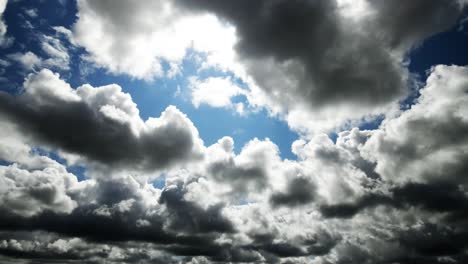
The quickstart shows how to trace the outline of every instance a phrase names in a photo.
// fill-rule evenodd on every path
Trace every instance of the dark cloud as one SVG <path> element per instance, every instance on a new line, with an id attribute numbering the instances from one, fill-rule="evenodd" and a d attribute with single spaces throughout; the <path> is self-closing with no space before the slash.
<path id="1" fill-rule="evenodd" d="M 437 212 L 442 212 L 451 213 L 453 217 L 462 216 L 460 213 L 468 209 L 468 198 L 464 192 L 456 185 L 444 182 L 437 182 L 429 184 L 410 183 L 392 188 L 389 195 L 377 194 L 368 194 L 358 199 L 354 202 L 330 205 L 322 205 L 320 211 L 324 217 L 349 218 L 357 214 L 362 210 L 379 206 L 388 206 L 401 209 L 412 207 L 417 207 L 428 211 Z"/>
<path id="2" fill-rule="evenodd" d="M 362 197 L 358 198 L 355 202 L 335 204 L 329 205 L 324 205 L 320 206 L 320 211 L 323 216 L 327 218 L 350 218 L 357 214 L 362 210 L 369 208 L 373 208 L 380 205 L 393 205 L 394 201 L 389 197 L 384 195 L 378 194 L 367 194 Z"/>
<path id="3" fill-rule="evenodd" d="M 340 237 L 332 236 L 328 231 L 320 230 L 311 236 L 299 237 L 290 241 L 286 241 L 277 236 L 277 234 L 271 233 L 264 234 L 262 233 L 254 233 L 250 235 L 254 242 L 247 248 L 253 248 L 267 253 L 279 258 L 289 257 L 310 256 L 320 256 L 328 254 L 337 244 L 341 239 Z"/>
<path id="4" fill-rule="evenodd" d="M 194 202 L 186 201 L 184 198 L 185 190 L 178 188 L 168 188 L 163 191 L 159 200 L 161 204 L 165 204 L 168 209 L 168 212 L 172 219 L 170 223 L 170 228 L 179 231 L 185 231 L 191 233 L 198 233 L 200 232 L 205 233 L 210 232 L 231 233 L 235 231 L 232 223 L 223 216 L 221 212 L 223 205 L 217 205 L 211 206 L 205 210 Z"/>
<path id="5" fill-rule="evenodd" d="M 235 1 L 180 0 L 176 2 L 187 9 L 213 13 L 235 26 L 239 40 L 236 49 L 247 66 L 249 72 L 265 91 L 273 98 L 291 108 L 300 101 L 313 108 L 339 103 L 361 106 L 375 106 L 390 102 L 406 93 L 406 71 L 400 63 L 404 60 L 391 55 L 403 41 L 407 44 L 405 48 L 419 43 L 426 37 L 449 27 L 454 24 L 462 9 L 456 0 L 444 1 L 429 1 L 419 0 L 402 4 L 391 1 L 369 1 L 369 7 L 376 14 L 364 18 L 359 23 L 343 17 L 335 1 L 320 0 L 266 1 Z"/>
<path id="6" fill-rule="evenodd" d="M 281 206 L 293 207 L 302 205 L 307 204 L 311 202 L 315 199 L 316 194 L 316 188 L 314 184 L 308 179 L 299 177 L 292 180 L 288 184 L 286 192 L 274 193 L 270 198 L 270 202 L 274 207 Z"/>
<path id="7" fill-rule="evenodd" d="M 226 182 L 233 186 L 234 191 L 242 193 L 247 191 L 248 187 L 254 186 L 255 189 L 260 190 L 264 189 L 268 185 L 267 178 L 265 168 L 263 168 L 263 164 L 258 163 L 251 166 L 242 166 L 235 164 L 234 160 L 231 159 L 226 162 L 216 162 L 210 165 L 208 169 L 208 173 L 216 180 L 222 182 Z"/>
<path id="8" fill-rule="evenodd" d="M 449 226 L 426 223 L 419 227 L 410 228 L 409 230 L 404 230 L 399 236 L 399 240 L 403 247 L 410 252 L 419 257 L 430 257 L 435 258 L 439 256 L 457 256 L 463 253 L 467 254 L 463 251 L 468 247 L 468 230 L 458 230 Z"/>
<path id="9" fill-rule="evenodd" d="M 411 183 L 394 189 L 393 192 L 394 199 L 398 201 L 398 203 L 403 204 L 418 206 L 426 210 L 438 212 L 451 212 L 464 211 L 468 209 L 468 197 L 462 189 L 458 186 L 453 184 L 442 182 L 436 182 L 429 184 L 425 184 Z"/>
<path id="10" fill-rule="evenodd" d="M 178 2 L 191 9 L 213 12 L 234 25 L 239 38 L 236 49 L 247 63 L 249 71 L 259 84 L 271 95 L 278 91 L 285 98 L 291 98 L 290 105 L 301 101 L 315 107 L 336 102 L 346 102 L 373 105 L 392 100 L 402 94 L 404 79 L 399 65 L 391 58 L 386 50 L 381 47 L 381 43 L 348 27 L 340 19 L 335 1 L 318 0 L 314 1 L 303 0 L 285 1 L 237 1 L 233 4 L 229 1 L 217 1 L 191 0 Z M 283 87 L 283 82 L 275 80 L 275 69 L 292 80 L 293 86 Z M 266 63 L 256 59 L 270 59 L 279 66 L 273 70 L 262 65 Z"/>
<path id="11" fill-rule="evenodd" d="M 61 91 L 62 87 L 54 87 L 52 83 L 43 80 L 48 78 L 55 79 L 61 84 L 57 77 L 45 69 L 39 73 L 28 77 L 31 82 L 38 82 L 39 89 L 30 84 L 26 89 L 26 95 L 13 96 L 5 93 L 0 93 L 0 115 L 14 122 L 24 132 L 35 137 L 40 141 L 62 150 L 82 155 L 93 161 L 98 161 L 111 166 L 123 166 L 132 168 L 151 169 L 161 168 L 171 165 L 177 161 L 187 161 L 201 156 L 197 149 L 197 140 L 198 135 L 194 135 L 191 122 L 175 108 L 167 108 L 162 117 L 165 122 L 158 127 L 144 129 L 137 135 L 132 129 L 132 124 L 108 116 L 102 113 L 106 104 L 97 109 L 84 99 L 80 100 L 69 100 L 66 96 L 60 97 L 59 93 L 47 93 L 48 89 Z M 115 90 L 110 93 L 98 95 L 104 97 L 96 99 L 105 102 L 113 96 L 120 96 L 124 95 L 119 90 Z M 73 91 L 62 91 L 70 96 L 78 97 Z M 93 88 L 95 93 L 101 88 Z"/>
<path id="12" fill-rule="evenodd" d="M 371 26 L 376 28 L 374 30 L 380 34 L 390 46 L 395 47 L 405 45 L 413 45 L 433 34 L 446 29 L 455 24 L 462 12 L 461 4 L 457 1 L 453 0 L 437 0 L 431 1 L 419 0 L 409 1 L 403 4 L 394 1 L 376 0 L 367 0 L 370 6 L 378 11 L 375 19 L 375 23 Z"/>

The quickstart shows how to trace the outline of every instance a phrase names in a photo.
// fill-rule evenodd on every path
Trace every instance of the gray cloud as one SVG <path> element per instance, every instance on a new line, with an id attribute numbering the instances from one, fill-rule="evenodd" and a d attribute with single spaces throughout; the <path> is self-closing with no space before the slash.
<path id="1" fill-rule="evenodd" d="M 405 94 L 406 86 L 406 71 L 401 64 L 403 59 L 398 59 L 391 53 L 398 52 L 403 46 L 403 51 L 419 43 L 426 37 L 449 27 L 454 24 L 462 9 L 458 1 L 414 1 L 403 4 L 390 1 L 369 1 L 368 7 L 373 15 L 354 14 L 355 21 L 342 16 L 338 4 L 333 1 L 309 1 L 305 0 L 287 1 L 237 1 L 233 3 L 229 1 L 220 1 L 190 0 L 177 2 L 188 9 L 214 13 L 235 26 L 239 40 L 236 49 L 246 64 L 249 72 L 269 96 L 291 108 L 298 102 L 302 102 L 310 108 L 316 108 L 336 104 L 348 104 L 361 107 L 373 107 L 391 102 Z"/>
<path id="2" fill-rule="evenodd" d="M 316 189 L 315 185 L 305 178 L 295 178 L 289 182 L 286 192 L 274 193 L 270 198 L 270 203 L 274 206 L 287 206 L 292 207 L 306 204 L 311 202 L 315 199 L 316 193 L 315 195 Z"/>
<path id="3" fill-rule="evenodd" d="M 331 1 L 257 1 L 254 5 L 249 1 L 237 1 L 233 3 L 226 1 L 194 1 L 178 1 L 189 8 L 204 10 L 218 14 L 236 27 L 239 38 L 236 48 L 239 53 L 248 63 L 248 70 L 261 86 L 270 94 L 279 93 L 284 98 L 291 98 L 290 104 L 298 101 L 304 101 L 312 107 L 339 102 L 346 102 L 372 105 L 390 101 L 402 94 L 404 79 L 398 62 L 394 61 L 380 43 L 346 25 L 346 21 L 340 21 L 336 3 Z M 259 66 L 271 57 L 277 69 Z M 290 79 L 294 85 L 286 87 L 283 82 L 274 80 L 278 77 Z M 285 75 L 275 76 L 276 70 Z"/>
<path id="4" fill-rule="evenodd" d="M 139 118 L 138 110 L 128 94 L 123 94 L 119 86 L 110 86 L 98 88 L 84 86 L 75 91 L 51 72 L 46 69 L 37 74 L 29 76 L 25 83 L 25 93 L 16 97 L 5 93 L 0 93 L 0 115 L 14 122 L 19 128 L 40 141 L 62 150 L 81 155 L 86 158 L 113 166 L 123 166 L 144 169 L 151 169 L 162 168 L 172 165 L 176 162 L 187 161 L 201 157 L 201 141 L 198 137 L 198 133 L 189 119 L 174 107 L 169 107 L 164 111 L 159 119 L 150 119 L 145 123 Z"/>

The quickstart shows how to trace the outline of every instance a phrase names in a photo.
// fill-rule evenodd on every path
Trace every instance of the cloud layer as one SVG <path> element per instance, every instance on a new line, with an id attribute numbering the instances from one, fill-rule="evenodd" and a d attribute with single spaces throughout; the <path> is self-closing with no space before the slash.
<path id="1" fill-rule="evenodd" d="M 87 84 L 74 90 L 56 74 L 46 70 L 28 76 L 24 84 L 24 93 L 18 96 L 2 95 L 2 115 L 5 129 L 1 142 L 2 150 L 13 149 L 2 153 L 2 159 L 11 163 L 1 166 L 2 183 L 0 191 L 1 235 L 0 252 L 6 260 L 16 257 L 24 259 L 59 259 L 64 262 L 85 258 L 98 262 L 105 258 L 112 262 L 209 263 L 213 262 L 292 263 L 443 263 L 447 261 L 463 263 L 468 245 L 465 226 L 468 198 L 465 193 L 466 151 L 468 68 L 440 65 L 433 68 L 420 97 L 412 108 L 384 121 L 379 129 L 371 131 L 350 130 L 340 133 L 335 143 L 325 135 L 318 135 L 309 141 L 299 140 L 291 146 L 300 159 L 296 161 L 280 159 L 276 144 L 268 140 L 253 139 L 237 154 L 233 153 L 234 143 L 228 136 L 205 148 L 189 120 L 174 107 L 170 107 L 157 119 L 144 122 L 139 119 L 137 107 L 116 85 L 93 88 Z M 52 147 L 60 152 L 78 154 L 84 163 L 101 165 L 89 168 L 90 178 L 80 181 L 62 164 L 34 150 L 36 144 Z M 159 189 L 148 183 L 147 170 L 165 170 L 165 186 Z M 125 136 L 109 145 L 106 138 L 90 139 L 80 126 L 86 127 L 96 138 L 101 130 Z M 61 125 L 61 132 L 68 126 L 78 129 L 62 135 L 49 131 Z M 103 177 L 101 166 L 118 166 L 126 170 L 104 170 L 110 173 Z M 140 155 L 141 159 L 130 159 L 128 153 Z M 102 154 L 126 147 L 110 156 Z M 81 111 L 67 110 L 72 106 Z"/>
<path id="2" fill-rule="evenodd" d="M 394 1 L 342 0 L 209 1 L 205 0 L 139 1 L 78 0 L 78 18 L 70 30 L 58 27 L 53 29 L 68 36 L 70 47 L 55 37 L 40 33 L 40 48 L 48 57 L 44 60 L 31 51 L 9 53 L 7 57 L 27 71 L 21 89 L 14 93 L 0 92 L 0 262 L 5 263 L 273 263 L 343 264 L 382 263 L 466 263 L 468 259 L 468 179 L 468 66 L 433 65 L 416 95 L 406 61 L 408 53 L 427 38 L 454 25 L 466 4 L 462 1 L 445 0 L 398 2 Z M 191 52 L 196 59 L 197 75 L 186 79 L 194 109 L 205 105 L 227 108 L 242 114 L 245 106 L 254 111 L 265 107 L 270 114 L 284 119 L 293 130 L 302 132 L 290 148 L 296 159 L 282 159 L 276 143 L 267 138 L 253 138 L 236 151 L 234 138 L 226 136 L 206 146 L 193 122 L 178 107 L 170 105 L 157 117 L 142 119 L 137 104 L 118 84 L 72 86 L 75 80 L 51 70 L 68 71 L 72 65 L 71 46 L 85 48 L 79 62 L 89 63 L 114 75 L 125 74 L 133 78 L 149 81 L 164 75 L 171 79 L 182 72 L 184 58 Z M 365 130 L 353 126 L 364 120 L 372 120 L 382 114 L 382 122 L 376 129 Z M 410 94 L 414 100 L 408 108 L 400 109 L 399 102 Z M 0 23 L 0 46 L 6 27 Z M 236 96 L 246 97 L 242 104 L 234 100 Z M 336 138 L 324 133 L 337 130 Z M 210 76 L 210 71 L 230 74 Z"/>

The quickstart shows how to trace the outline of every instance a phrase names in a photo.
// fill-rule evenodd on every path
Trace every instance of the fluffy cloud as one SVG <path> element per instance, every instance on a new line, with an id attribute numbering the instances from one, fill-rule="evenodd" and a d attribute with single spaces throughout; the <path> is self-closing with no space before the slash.
<path id="1" fill-rule="evenodd" d="M 306 133 L 331 130 L 343 125 L 350 121 L 382 113 L 389 110 L 394 102 L 404 97 L 407 92 L 408 75 L 403 64 L 405 52 L 428 36 L 453 25 L 462 9 L 458 1 L 434 1 L 430 3 L 419 1 L 401 5 L 382 1 L 360 1 L 362 5 L 366 5 L 367 12 L 357 12 L 351 17 L 342 14 L 346 5 L 339 5 L 331 1 L 259 1 L 256 5 L 244 0 L 233 4 L 228 1 L 195 1 L 178 1 L 190 9 L 212 12 L 226 19 L 235 26 L 239 41 L 236 45 L 236 50 L 247 70 L 268 100 L 253 100 L 260 104 L 269 104 L 272 109 L 278 109 L 286 114 L 286 119 L 292 128 Z"/>
<path id="2" fill-rule="evenodd" d="M 397 182 L 431 182 L 440 180 L 466 184 L 463 178 L 467 168 L 463 161 L 467 159 L 466 153 L 467 143 L 468 121 L 466 117 L 468 112 L 467 104 L 468 74 L 466 67 L 448 66 L 439 65 L 433 68 L 427 80 L 426 87 L 421 90 L 421 94 L 416 104 L 396 118 L 386 120 L 381 131 L 376 132 L 367 144 L 364 150 L 377 162 L 376 171 L 387 180 Z"/>
<path id="3" fill-rule="evenodd" d="M 168 107 L 159 118 L 150 118 L 144 122 L 139 116 L 139 111 L 129 95 L 122 92 L 120 86 L 112 85 L 95 88 L 89 85 L 85 85 L 74 90 L 56 74 L 48 70 L 43 70 L 38 73 L 29 75 L 26 79 L 24 84 L 25 92 L 16 97 L 3 93 L 1 97 L 2 105 L 1 114 L 16 123 L 20 128 L 40 141 L 62 150 L 80 155 L 88 159 L 102 163 L 106 165 L 119 167 L 126 166 L 139 169 L 147 169 L 162 168 L 178 161 L 188 161 L 201 156 L 202 142 L 196 129 L 188 118 L 173 106 Z"/>
<path id="4" fill-rule="evenodd" d="M 314 134 L 356 124 L 362 120 L 395 110 L 398 100 L 402 99 L 411 91 L 407 88 L 411 80 L 405 65 L 405 54 L 429 36 L 452 26 L 462 11 L 463 3 L 455 0 L 445 1 L 416 1 L 402 5 L 380 1 L 354 1 L 352 5 L 346 1 L 260 1 L 254 4 L 247 1 L 238 1 L 234 4 L 227 1 L 208 2 L 203 0 L 183 1 L 153 1 L 130 5 L 124 1 L 109 3 L 105 1 L 84 1 L 79 1 L 79 18 L 73 28 L 73 38 L 77 45 L 83 46 L 90 53 L 88 59 L 114 73 L 125 73 L 134 77 L 148 79 L 164 73 L 160 62 L 168 61 L 173 65 L 180 64 L 189 47 L 208 56 L 202 67 L 215 66 L 232 71 L 249 85 L 249 104 L 259 107 L 266 107 L 274 113 L 283 116 L 292 128 L 305 134 Z M 225 83 L 223 95 L 232 94 L 231 86 Z M 228 101 L 217 98 L 216 103 L 226 105 Z M 203 102 L 195 98 L 195 106 Z M 216 37 L 208 39 L 207 32 Z"/>
<path id="5" fill-rule="evenodd" d="M 230 27 L 219 22 L 217 18 L 211 15 L 199 16 L 187 16 L 172 5 L 172 1 L 153 0 L 137 3 L 131 3 L 127 1 L 95 1 L 79 0 L 78 4 L 79 18 L 73 28 L 73 40 L 79 45 L 84 47 L 91 55 L 87 58 L 94 62 L 97 66 L 106 68 L 113 73 L 119 74 L 124 73 L 137 78 L 146 79 L 151 79 L 164 73 L 162 62 L 180 63 L 189 48 L 193 48 L 208 55 L 211 64 L 233 60 L 232 47 L 235 41 L 234 30 Z M 209 38 L 214 35 L 218 36 L 215 38 Z"/>
<path id="6" fill-rule="evenodd" d="M 224 78 L 220 77 L 211 77 L 205 80 L 191 79 L 191 99 L 194 106 L 198 108 L 200 105 L 205 104 L 214 107 L 236 108 L 236 111 L 242 115 L 244 109 L 242 103 L 238 103 L 236 104 L 232 102 L 232 98 L 236 96 L 245 94 L 245 92 L 228 77 Z"/>

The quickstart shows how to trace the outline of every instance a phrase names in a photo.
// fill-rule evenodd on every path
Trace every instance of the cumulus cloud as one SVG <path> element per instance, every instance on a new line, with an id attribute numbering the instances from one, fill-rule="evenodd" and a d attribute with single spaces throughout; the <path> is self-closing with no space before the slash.
<path id="1" fill-rule="evenodd" d="M 232 71 L 248 84 L 250 92 L 248 98 L 251 105 L 268 108 L 273 113 L 283 115 L 292 128 L 306 134 L 328 131 L 361 122 L 366 119 L 394 110 L 397 102 L 408 94 L 411 78 L 405 66 L 406 53 L 431 35 L 453 26 L 461 13 L 464 5 L 458 1 L 416 1 L 402 5 L 380 1 L 361 0 L 351 5 L 345 1 L 263 1 L 253 4 L 247 1 L 232 3 L 225 1 L 208 2 L 203 0 L 183 1 L 153 1 L 130 5 L 124 1 L 119 1 L 110 7 L 106 1 L 83 1 L 78 2 L 79 18 L 73 28 L 73 38 L 77 45 L 84 46 L 89 53 L 88 59 L 114 73 L 124 73 L 134 77 L 148 79 L 163 74 L 162 61 L 168 61 L 174 65 L 180 64 L 189 47 L 208 56 L 201 68 L 214 66 Z M 224 99 L 233 92 L 228 84 L 224 90 Z M 195 98 L 195 105 L 203 103 Z M 217 38 L 209 38 L 208 32 Z M 215 104 L 221 104 L 221 98 Z"/>
<path id="2" fill-rule="evenodd" d="M 78 4 L 79 18 L 73 28 L 73 39 L 76 44 L 82 46 L 90 53 L 89 60 L 93 62 L 99 67 L 103 67 L 116 74 L 124 73 L 140 79 L 150 79 L 165 74 L 161 62 L 180 63 L 189 48 L 193 48 L 208 55 L 211 64 L 225 63 L 226 60 L 232 61 L 233 57 L 232 47 L 235 40 L 234 29 L 219 22 L 217 18 L 211 15 L 199 16 L 186 16 L 169 1 L 154 0 L 136 3 L 131 3 L 127 1 L 95 1 L 79 0 Z M 209 37 L 216 35 L 216 39 Z"/>
<path id="3" fill-rule="evenodd" d="M 129 94 L 123 93 L 118 85 L 112 85 L 95 88 L 89 85 L 85 85 L 74 90 L 56 74 L 48 70 L 43 70 L 36 74 L 30 74 L 26 79 L 24 85 L 25 92 L 17 97 L 2 93 L 2 108 L 1 113 L 6 118 L 11 120 L 29 134 L 35 136 L 37 140 L 51 145 L 56 148 L 80 155 L 85 158 L 111 166 L 128 166 L 141 169 L 160 168 L 171 165 L 177 161 L 187 161 L 201 156 L 202 142 L 196 129 L 188 118 L 173 106 L 168 107 L 159 118 L 150 118 L 145 121 L 141 120 L 138 109 Z"/>
<path id="4" fill-rule="evenodd" d="M 377 162 L 376 171 L 386 179 L 395 182 L 418 182 L 422 183 L 435 181 L 439 179 L 446 181 L 454 181 L 463 184 L 462 176 L 466 170 L 466 165 L 461 161 L 466 160 L 466 156 L 468 124 L 466 117 L 467 109 L 467 98 L 466 94 L 468 83 L 466 67 L 438 65 L 433 68 L 427 80 L 426 87 L 421 90 L 421 94 L 416 104 L 396 118 L 384 121 L 382 130 L 376 132 L 366 145 L 364 151 Z"/>
<path id="5" fill-rule="evenodd" d="M 235 47 L 247 72 L 258 86 L 252 85 L 251 89 L 260 88 L 259 93 L 264 93 L 265 99 L 252 99 L 253 103 L 262 104 L 286 114 L 286 119 L 292 128 L 305 133 L 327 131 L 344 125 L 348 122 L 388 111 L 392 104 L 405 96 L 407 91 L 408 74 L 403 64 L 405 52 L 422 41 L 426 37 L 447 28 L 455 23 L 462 10 L 461 5 L 456 1 L 434 1 L 430 3 L 426 1 L 415 1 L 409 4 L 398 5 L 384 1 L 360 1 L 352 6 L 365 5 L 366 12 L 354 12 L 352 16 L 345 15 L 350 5 L 340 4 L 333 1 L 261 1 L 255 4 L 245 1 L 233 3 L 226 1 L 195 1 L 175 1 L 188 9 L 214 13 L 230 22 L 236 29 L 238 41 Z"/>

